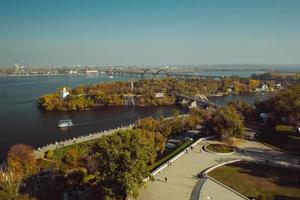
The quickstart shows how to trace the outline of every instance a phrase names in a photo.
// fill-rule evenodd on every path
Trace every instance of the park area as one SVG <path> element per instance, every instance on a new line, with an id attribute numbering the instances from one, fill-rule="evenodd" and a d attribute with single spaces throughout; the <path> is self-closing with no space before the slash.
<path id="1" fill-rule="evenodd" d="M 260 135 L 259 138 L 261 141 L 266 143 L 284 150 L 298 154 L 300 153 L 300 138 L 299 134 L 295 133 L 295 131 L 290 127 L 282 125 L 278 125 L 274 128 L 276 129 L 271 128 L 267 128 L 262 130 L 263 134 Z"/>
<path id="2" fill-rule="evenodd" d="M 206 146 L 206 149 L 213 152 L 220 153 L 229 153 L 234 152 L 234 147 L 224 144 L 210 144 Z"/>
<path id="3" fill-rule="evenodd" d="M 250 162 L 239 162 L 223 166 L 216 169 L 209 173 L 209 176 L 219 181 L 246 196 L 250 198 L 269 200 L 300 200 L 300 170 L 298 169 L 288 168 L 276 166 L 272 166 Z"/>

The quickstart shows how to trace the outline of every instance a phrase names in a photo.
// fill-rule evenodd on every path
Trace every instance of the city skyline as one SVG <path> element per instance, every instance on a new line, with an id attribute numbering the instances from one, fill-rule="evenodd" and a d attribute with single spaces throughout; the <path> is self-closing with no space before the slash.
<path id="1" fill-rule="evenodd" d="M 300 50 L 300 13 L 300 2 L 295 0 L 283 1 L 273 0 L 244 2 L 234 0 L 226 1 L 190 1 L 186 2 L 160 1 L 143 2 L 139 1 L 88 1 L 54 1 L 42 2 L 31 0 L 29 1 L 1 1 L 0 12 L 0 65 L 12 65 L 16 63 L 27 65 L 62 65 L 71 64 L 94 65 L 117 65 L 121 64 L 134 65 L 147 65 L 198 64 L 300 64 L 300 58 L 297 54 Z"/>

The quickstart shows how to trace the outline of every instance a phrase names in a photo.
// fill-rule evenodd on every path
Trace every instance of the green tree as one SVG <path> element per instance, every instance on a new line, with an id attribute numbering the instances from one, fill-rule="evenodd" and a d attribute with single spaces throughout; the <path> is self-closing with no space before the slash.
<path id="1" fill-rule="evenodd" d="M 98 160 L 98 170 L 100 174 L 98 178 L 98 184 L 102 186 L 103 189 L 110 191 L 108 196 L 114 196 L 115 199 L 125 199 L 130 196 L 137 197 L 138 189 L 144 184 L 143 179 L 148 175 L 147 168 L 147 163 L 149 159 L 149 152 L 154 153 L 154 149 L 143 136 L 140 130 L 127 130 L 125 131 L 120 131 L 112 135 L 102 137 L 96 145 L 96 156 Z"/>
<path id="2" fill-rule="evenodd" d="M 50 149 L 46 151 L 48 152 L 45 153 L 45 158 L 50 159 L 52 159 L 54 155 L 54 154 L 53 150 Z"/>
<path id="3" fill-rule="evenodd" d="M 266 100 L 258 102 L 255 104 L 257 112 L 260 113 L 269 113 L 272 118 L 272 122 L 276 124 L 277 123 L 282 123 L 282 122 L 291 124 L 292 125 L 296 125 L 299 123 L 300 119 L 300 84 L 289 87 L 290 88 L 284 89 L 286 90 L 281 90 L 278 92 L 273 96 Z M 284 118 L 288 119 L 286 121 L 282 121 L 283 117 Z"/>
<path id="4" fill-rule="evenodd" d="M 230 137 L 236 137 L 240 138 L 243 137 L 243 128 L 244 130 L 243 120 L 242 116 L 237 112 L 233 106 L 225 106 L 220 108 L 219 108 L 213 112 L 212 116 L 206 121 L 204 123 L 206 130 L 213 134 L 214 134 L 221 140 L 228 141 Z"/>
<path id="5" fill-rule="evenodd" d="M 253 91 L 259 86 L 260 82 L 259 80 L 251 79 L 248 81 L 248 86 L 251 91 Z"/>
<path id="6" fill-rule="evenodd" d="M 257 119 L 257 114 L 255 109 L 254 106 L 251 105 L 243 101 L 236 101 L 232 102 L 229 102 L 228 105 L 233 106 L 238 112 L 242 114 L 245 120 L 246 123 L 247 121 L 247 124 L 252 123 L 254 123 Z"/>
<path id="7" fill-rule="evenodd" d="M 158 130 L 159 125 L 159 121 L 156 120 L 151 117 L 149 117 L 141 119 L 136 122 L 136 127 L 143 130 L 151 131 L 153 132 Z"/>
<path id="8" fill-rule="evenodd" d="M 72 148 L 68 149 L 68 150 L 66 154 L 63 158 L 63 161 L 70 166 L 72 166 L 73 167 L 77 165 L 78 155 L 78 153 L 77 149 L 73 148 Z"/>
<path id="9" fill-rule="evenodd" d="M 179 112 L 177 109 L 172 109 L 172 117 L 174 118 L 178 118 L 180 113 Z"/>

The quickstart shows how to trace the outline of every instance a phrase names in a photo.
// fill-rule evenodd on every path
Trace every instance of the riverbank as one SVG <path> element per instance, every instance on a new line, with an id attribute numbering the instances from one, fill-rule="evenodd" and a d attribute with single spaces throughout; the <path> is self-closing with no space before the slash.
<path id="1" fill-rule="evenodd" d="M 87 188 L 93 191 L 93 185 L 98 184 L 100 185 L 98 194 L 106 196 L 105 188 L 109 188 L 114 192 L 108 195 L 118 196 L 121 195 L 125 198 L 132 195 L 130 191 L 138 192 L 139 188 L 144 184 L 144 180 L 152 170 L 147 168 L 161 163 L 159 155 L 165 151 L 165 144 L 168 139 L 176 137 L 181 143 L 176 150 L 170 154 L 164 156 L 168 159 L 176 155 L 189 146 L 192 142 L 191 138 L 187 139 L 184 133 L 188 130 L 195 129 L 200 122 L 196 114 L 182 115 L 175 113 L 170 117 L 157 120 L 150 118 L 145 118 L 137 121 L 133 124 L 100 133 L 92 134 L 62 142 L 57 142 L 38 149 L 34 153 L 36 158 L 38 158 L 36 168 L 38 171 L 29 178 L 28 183 L 25 179 L 26 184 L 24 190 L 38 199 L 45 195 L 51 195 L 53 192 L 45 192 L 44 181 L 41 181 L 41 177 L 47 177 L 47 181 L 52 181 L 50 177 L 56 176 L 63 177 L 63 180 L 54 180 L 55 185 L 65 185 L 64 193 L 67 195 L 73 195 L 72 188 L 77 187 L 75 195 L 79 195 Z M 126 182 L 128 176 L 133 177 L 131 183 Z M 79 179 L 74 179 L 74 175 L 80 175 Z M 110 180 L 114 180 L 114 185 L 110 185 Z M 56 195 L 60 196 L 66 195 L 58 192 Z M 127 191 L 126 187 L 131 187 L 133 188 Z M 152 128 L 147 125 L 153 124 Z M 58 189 L 55 187 L 50 191 Z M 180 135 L 182 139 L 177 138 Z M 31 182 L 33 187 L 29 186 Z M 181 126 L 176 125 L 181 124 Z"/>
<path id="2" fill-rule="evenodd" d="M 102 106 L 83 112 L 44 112 L 37 108 L 36 103 L 36 99 L 46 93 L 50 93 L 54 91 L 62 85 L 67 85 L 74 88 L 80 85 L 98 84 L 100 82 L 104 82 L 113 81 L 106 76 L 92 77 L 68 77 L 63 76 L 59 77 L 12 77 L 0 78 L 0 110 L 0 120 L 6 123 L 0 123 L 1 132 L 6 136 L 0 142 L 0 160 L 4 160 L 7 152 L 11 146 L 18 143 L 22 143 L 30 145 L 35 148 L 58 141 L 63 141 L 92 133 L 99 132 L 132 123 L 140 118 L 151 116 L 155 118 L 162 116 L 171 116 L 172 110 L 177 109 L 182 113 L 186 113 L 185 109 L 175 106 L 165 106 L 161 107 L 157 106 L 151 107 L 123 106 Z M 230 101 L 234 101 L 240 99 L 249 103 L 253 104 L 256 99 L 261 97 L 256 94 L 251 94 L 247 95 L 229 95 L 221 97 L 210 98 L 211 102 L 222 105 Z M 57 122 L 62 119 L 71 119 L 77 125 L 65 130 L 61 130 L 57 128 Z M 126 81 L 126 77 L 115 77 L 115 79 Z"/>
<path id="3" fill-rule="evenodd" d="M 58 88 L 56 92 L 44 95 L 38 98 L 38 104 L 40 108 L 46 111 L 62 111 L 83 110 L 101 105 L 115 105 L 154 106 L 174 105 L 178 96 L 198 97 L 209 96 L 222 96 L 230 93 L 239 94 L 244 94 L 252 92 L 261 84 L 260 80 L 247 79 L 234 77 L 236 78 L 200 79 L 173 79 L 171 78 L 146 80 L 130 81 L 124 82 L 118 81 L 110 83 L 104 83 L 86 86 L 81 86 L 74 88 Z"/>
<path id="4" fill-rule="evenodd" d="M 53 143 L 40 147 L 37 148 L 34 152 L 36 159 L 39 159 L 44 157 L 47 151 L 53 151 L 62 148 L 64 148 L 69 146 L 78 144 L 98 139 L 103 136 L 112 134 L 116 132 L 117 131 L 123 130 L 130 129 L 135 125 L 133 124 L 128 124 L 130 125 L 115 128 L 113 129 L 105 130 L 102 132 L 95 133 L 91 133 L 87 135 L 83 136 L 81 136 L 67 140 L 61 141 L 57 141 Z"/>

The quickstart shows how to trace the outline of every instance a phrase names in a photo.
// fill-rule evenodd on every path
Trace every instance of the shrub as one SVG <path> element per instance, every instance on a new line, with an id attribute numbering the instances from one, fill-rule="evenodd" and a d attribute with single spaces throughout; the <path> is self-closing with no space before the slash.
<path id="1" fill-rule="evenodd" d="M 54 154 L 53 150 L 50 149 L 46 151 L 48 152 L 45 153 L 45 158 L 50 159 L 52 159 L 54 155 Z"/>

